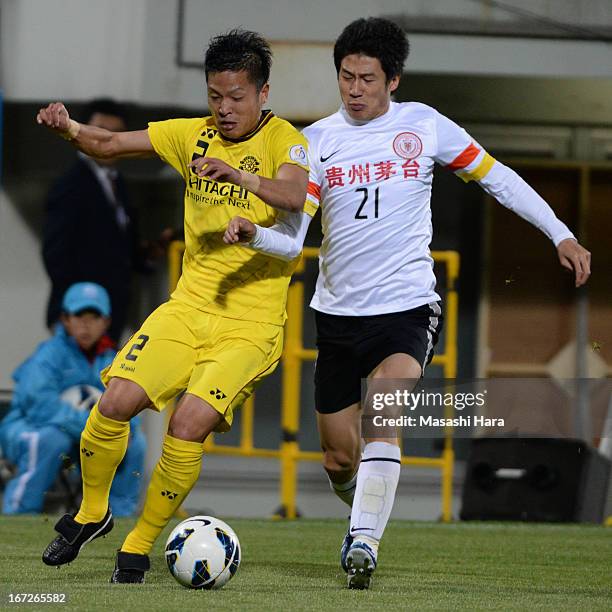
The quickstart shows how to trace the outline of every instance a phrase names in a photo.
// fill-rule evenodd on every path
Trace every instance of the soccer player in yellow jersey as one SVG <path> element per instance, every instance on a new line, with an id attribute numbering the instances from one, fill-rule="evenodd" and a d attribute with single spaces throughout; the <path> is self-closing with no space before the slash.
<path id="1" fill-rule="evenodd" d="M 63 136 L 83 152 L 97 158 L 160 156 L 183 176 L 185 183 L 185 249 L 181 281 L 169 301 L 153 312 L 101 376 L 107 390 L 92 411 L 81 439 L 83 502 L 76 516 L 66 515 L 54 527 L 59 534 L 42 554 L 47 565 L 60 565 L 74 560 L 83 545 L 111 530 L 113 523 L 107 497 L 116 470 L 126 451 L 130 419 L 146 408 L 161 409 L 179 393 L 185 392 L 172 416 L 159 461 L 152 476 L 142 514 L 118 553 L 111 583 L 143 583 L 153 543 L 192 488 L 200 473 L 204 440 L 212 432 L 230 428 L 234 409 L 242 404 L 259 381 L 274 370 L 281 356 L 287 287 L 296 261 L 277 258 L 223 241 L 228 222 L 238 214 L 256 224 L 267 227 L 286 217 L 303 214 L 308 175 L 306 141 L 293 126 L 262 109 L 268 98 L 271 51 L 266 41 L 256 33 L 238 29 L 212 39 L 204 63 L 211 117 L 151 122 L 147 130 L 116 133 L 74 122 L 61 102 L 39 110 L 37 121 Z"/>

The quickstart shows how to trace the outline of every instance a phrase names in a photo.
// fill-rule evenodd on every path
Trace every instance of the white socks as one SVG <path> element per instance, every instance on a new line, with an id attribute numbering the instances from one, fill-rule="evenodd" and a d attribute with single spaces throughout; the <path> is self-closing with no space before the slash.
<path id="1" fill-rule="evenodd" d="M 390 516 L 394 501 L 400 473 L 401 453 L 398 446 L 384 442 L 371 442 L 365 446 L 357 475 L 357 480 L 351 515 L 351 527 L 350 532 L 353 538 L 362 540 L 376 547 L 382 536 Z"/>
<path id="2" fill-rule="evenodd" d="M 335 483 L 329 480 L 332 491 L 344 502 L 348 505 L 352 506 L 355 493 L 358 472 L 356 472 L 350 480 L 344 483 Z"/>

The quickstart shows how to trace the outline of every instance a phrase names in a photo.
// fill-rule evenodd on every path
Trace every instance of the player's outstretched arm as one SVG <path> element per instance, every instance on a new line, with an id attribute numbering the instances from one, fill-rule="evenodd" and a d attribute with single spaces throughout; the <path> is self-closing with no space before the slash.
<path id="1" fill-rule="evenodd" d="M 231 219 L 224 235 L 223 239 L 226 244 L 237 244 L 241 243 L 248 247 L 258 251 L 286 261 L 290 261 L 299 255 L 303 247 L 304 240 L 312 217 L 306 213 L 302 212 L 296 213 L 283 212 L 278 215 L 276 224 L 270 227 L 261 227 L 242 217 L 237 216 Z"/>
<path id="2" fill-rule="evenodd" d="M 149 157 L 157 155 L 151 143 L 147 130 L 124 132 L 114 132 L 101 128 L 80 123 L 70 118 L 69 114 L 65 106 L 60 102 L 55 102 L 39 110 L 36 119 L 37 123 L 45 126 L 65 139 L 70 141 L 75 147 L 84 153 L 93 157 L 107 159 L 123 157 Z"/>
<path id="3" fill-rule="evenodd" d="M 267 204 L 277 209 L 292 212 L 298 212 L 302 211 L 306 197 L 308 174 L 304 169 L 292 164 L 285 164 L 281 165 L 275 177 L 272 179 L 253 174 L 234 168 L 220 159 L 209 157 L 199 157 L 187 165 L 195 170 L 198 176 L 210 178 L 217 181 L 231 183 L 242 187 L 256 195 Z"/>
<path id="4" fill-rule="evenodd" d="M 569 228 L 559 219 L 546 201 L 521 177 L 513 170 L 493 158 L 475 142 L 470 142 L 469 135 L 451 120 L 438 113 L 435 114 L 439 148 L 437 160 L 458 173 L 466 181 L 475 180 L 484 190 L 501 204 L 527 221 L 543 232 L 555 245 L 562 266 L 574 272 L 576 287 L 584 285 L 590 275 L 590 266 L 591 254 L 578 243 Z M 458 147 L 464 147 L 461 153 L 457 155 Z"/>
<path id="5" fill-rule="evenodd" d="M 545 233 L 554 242 L 562 266 L 574 272 L 576 287 L 584 285 L 590 276 L 590 253 L 576 241 L 572 233 L 563 222 L 558 219 L 552 209 L 544 199 L 525 181 L 516 172 L 499 162 L 494 160 L 489 172 L 478 181 L 481 186 L 500 203 L 520 216 Z"/>
<path id="6" fill-rule="evenodd" d="M 576 241 L 572 239 L 565 239 L 558 244 L 557 249 L 560 262 L 562 266 L 575 273 L 575 286 L 580 287 L 586 283 L 591 273 L 590 265 L 591 261 L 591 253 L 583 247 Z"/>

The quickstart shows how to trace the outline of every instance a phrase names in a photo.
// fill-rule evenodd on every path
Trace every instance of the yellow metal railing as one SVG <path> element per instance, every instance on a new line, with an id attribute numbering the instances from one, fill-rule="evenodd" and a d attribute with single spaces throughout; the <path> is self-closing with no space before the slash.
<path id="1" fill-rule="evenodd" d="M 318 258 L 318 248 L 305 247 L 293 281 L 289 288 L 287 302 L 287 319 L 285 331 L 285 342 L 282 359 L 281 427 L 283 439 L 278 449 L 255 448 L 253 443 L 254 421 L 254 397 L 248 398 L 241 411 L 241 438 L 239 446 L 219 445 L 211 434 L 205 444 L 206 452 L 223 455 L 274 458 L 279 458 L 281 464 L 279 517 L 293 519 L 297 517 L 297 467 L 299 461 L 321 461 L 323 453 L 299 449 L 298 436 L 300 414 L 301 362 L 316 360 L 317 351 L 303 347 L 304 284 L 298 275 L 304 271 L 306 260 Z M 457 355 L 458 298 L 456 284 L 459 272 L 459 254 L 454 251 L 433 251 L 432 255 L 435 261 L 446 265 L 446 277 L 444 350 L 433 357 L 432 364 L 442 366 L 445 380 L 456 378 Z M 441 519 L 447 523 L 452 517 L 452 486 L 454 458 L 452 429 L 445 430 L 444 448 L 440 457 L 402 456 L 402 464 L 416 467 L 437 468 L 441 470 L 442 480 L 441 494 L 442 498 Z M 169 251 L 169 288 L 173 291 L 180 277 L 181 261 L 184 246 L 183 242 L 172 242 Z"/>

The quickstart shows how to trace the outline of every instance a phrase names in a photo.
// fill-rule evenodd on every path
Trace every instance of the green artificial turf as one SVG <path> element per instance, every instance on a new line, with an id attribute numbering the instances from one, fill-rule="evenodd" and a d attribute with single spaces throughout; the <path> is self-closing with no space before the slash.
<path id="1" fill-rule="evenodd" d="M 111 585 L 108 581 L 113 568 L 114 553 L 133 524 L 133 520 L 118 520 L 111 534 L 85 547 L 76 561 L 57 570 L 41 563 L 41 552 L 53 536 L 54 517 L 0 517 L 0 522 L 2 549 L 0 609 L 124 610 L 207 611 L 228 610 L 239 612 L 250 610 L 316 611 L 321 610 L 355 611 L 444 609 L 449 610 L 612 610 L 612 530 L 595 526 L 480 523 L 443 524 L 391 521 L 381 548 L 378 567 L 370 591 L 350 591 L 345 588 L 345 576 L 339 566 L 338 551 L 347 524 L 342 521 L 303 520 L 287 522 L 223 518 L 237 531 L 242 547 L 242 563 L 234 579 L 218 591 L 192 591 L 179 586 L 166 569 L 162 548 L 175 520 L 158 541 L 151 556 L 152 566 L 145 585 Z M 9 593 L 66 593 L 67 603 L 27 605 L 10 603 Z"/>

